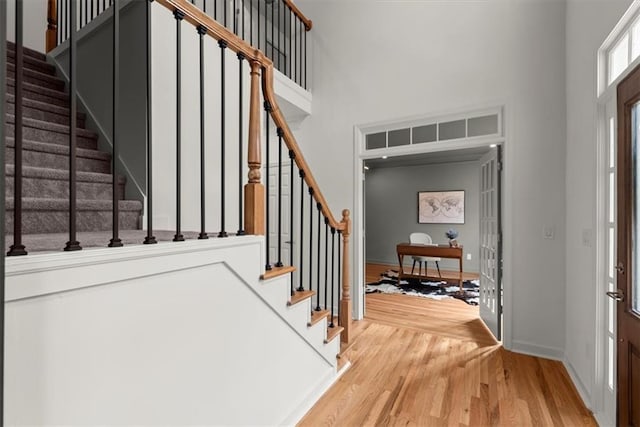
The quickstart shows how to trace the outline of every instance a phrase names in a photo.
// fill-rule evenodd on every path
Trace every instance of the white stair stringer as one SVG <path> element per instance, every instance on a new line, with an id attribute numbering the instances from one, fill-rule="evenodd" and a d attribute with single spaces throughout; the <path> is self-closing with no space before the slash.
<path id="1" fill-rule="evenodd" d="M 295 424 L 337 378 L 336 359 L 339 337 L 325 345 L 325 321 L 307 328 L 311 308 L 309 299 L 287 307 L 289 285 L 287 276 L 265 282 L 259 279 L 265 240 L 254 235 L 234 238 L 134 246 L 112 249 L 89 249 L 76 253 L 65 252 L 7 259 L 6 383 L 5 417 L 9 425 L 91 425 L 98 424 L 129 425 L 179 424 L 220 425 L 270 425 Z M 280 302 L 269 303 L 279 294 Z"/>
<path id="2" fill-rule="evenodd" d="M 292 305 L 286 304 L 290 299 L 290 275 L 288 274 L 271 279 L 262 281 L 262 285 L 257 290 L 261 295 L 290 325 L 293 329 L 321 354 L 324 359 L 333 366 L 337 368 L 337 356 L 340 350 L 340 337 L 335 337 L 330 343 L 325 343 L 328 325 L 326 318 L 308 327 L 311 318 L 312 304 L 311 297 Z"/>

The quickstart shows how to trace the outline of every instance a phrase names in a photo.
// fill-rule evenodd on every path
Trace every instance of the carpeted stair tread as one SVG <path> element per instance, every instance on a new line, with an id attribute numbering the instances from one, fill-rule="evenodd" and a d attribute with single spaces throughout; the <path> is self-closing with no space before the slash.
<path id="1" fill-rule="evenodd" d="M 46 61 L 46 54 L 43 53 L 33 49 L 23 46 L 23 55 L 44 61 Z M 16 53 L 15 52 L 16 48 L 16 46 L 15 42 L 9 41 L 7 41 L 7 51 Z"/>
<path id="2" fill-rule="evenodd" d="M 56 75 L 56 67 L 52 64 L 49 63 L 44 60 L 38 59 L 28 55 L 23 55 L 24 62 L 23 64 L 25 69 L 30 69 L 37 70 L 44 73 L 52 75 Z M 7 50 L 7 63 L 15 63 L 15 50 Z"/>
<path id="3" fill-rule="evenodd" d="M 44 211 L 62 211 L 67 212 L 69 208 L 69 199 L 27 198 L 22 198 L 23 210 Z M 76 205 L 78 211 L 112 211 L 112 200 L 98 200 L 78 199 Z M 118 205 L 120 211 L 124 212 L 128 211 L 137 212 L 141 211 L 142 207 L 142 202 L 135 200 L 120 200 Z M 6 202 L 5 209 L 9 210 L 14 208 L 14 198 L 6 198 Z"/>
<path id="4" fill-rule="evenodd" d="M 43 102 L 48 102 L 61 107 L 67 107 L 69 103 L 69 97 L 67 93 L 63 91 L 59 91 L 40 87 L 31 83 L 23 82 L 23 98 L 31 99 Z M 15 80 L 12 78 L 7 78 L 7 93 L 11 94 L 15 94 Z"/>
<path id="5" fill-rule="evenodd" d="M 61 144 L 52 144 L 44 142 L 25 140 L 23 142 L 23 149 L 25 150 L 40 151 L 46 153 L 68 155 L 69 153 L 69 147 Z M 111 160 L 111 155 L 107 153 L 92 149 L 77 148 L 76 153 L 77 157 L 83 157 L 101 160 Z M 15 143 L 13 137 L 6 137 L 6 147 L 14 147 Z"/>
<path id="6" fill-rule="evenodd" d="M 69 136 L 70 128 L 69 126 L 31 118 L 23 118 L 23 127 L 28 127 L 63 134 Z M 98 134 L 92 131 L 84 129 L 76 128 L 76 135 L 80 137 L 97 140 Z M 6 114 L 6 123 L 11 124 L 15 124 L 15 115 L 11 114 Z"/>
<path id="7" fill-rule="evenodd" d="M 22 177 L 40 178 L 44 179 L 68 181 L 69 178 L 69 174 L 68 170 L 38 167 L 28 166 L 23 166 L 22 171 Z M 101 173 L 77 171 L 76 176 L 77 182 L 112 183 L 112 175 L 107 173 Z M 7 164 L 5 168 L 5 175 L 13 177 L 15 174 L 15 165 L 11 164 Z M 118 175 L 118 182 L 122 183 L 126 182 L 126 177 Z"/>
<path id="8" fill-rule="evenodd" d="M 54 145 L 69 146 L 69 134 L 58 132 L 52 130 L 44 129 L 28 126 L 23 126 L 23 141 L 26 140 Z M 82 134 L 77 134 L 76 141 L 76 146 L 79 148 L 97 150 L 97 137 L 93 136 L 88 136 L 84 133 Z M 8 123 L 5 128 L 7 137 L 14 137 L 15 127 L 13 123 Z"/>
<path id="9" fill-rule="evenodd" d="M 35 85 L 54 90 L 64 90 L 65 86 L 65 82 L 62 80 L 50 74 L 27 68 L 23 68 L 23 73 L 24 81 Z M 8 63 L 7 66 L 8 75 L 15 78 L 15 63 Z"/>
<path id="10" fill-rule="evenodd" d="M 68 125 L 69 119 L 69 108 L 50 104 L 50 103 L 24 98 L 23 99 L 23 108 L 24 116 L 40 120 L 52 122 L 60 124 Z M 15 98 L 13 94 L 9 94 L 7 97 L 7 114 L 15 114 Z M 76 116 L 78 121 L 78 127 L 84 128 L 84 123 L 86 119 L 86 115 L 79 111 Z M 37 114 L 38 111 L 42 112 L 44 114 Z"/>

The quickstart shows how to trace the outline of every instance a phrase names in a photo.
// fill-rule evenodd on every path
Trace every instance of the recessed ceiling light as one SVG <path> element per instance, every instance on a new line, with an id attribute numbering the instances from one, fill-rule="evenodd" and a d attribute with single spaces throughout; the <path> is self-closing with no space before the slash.
<path id="1" fill-rule="evenodd" d="M 369 170 L 369 167 L 365 165 L 364 168 L 365 170 Z"/>
<path id="2" fill-rule="evenodd" d="M 491 143 L 490 148 L 494 148 L 497 147 L 497 144 L 492 144 Z"/>
<path id="3" fill-rule="evenodd" d="M 385 155 L 386 156 L 382 156 L 382 159 L 386 159 L 389 157 Z"/>

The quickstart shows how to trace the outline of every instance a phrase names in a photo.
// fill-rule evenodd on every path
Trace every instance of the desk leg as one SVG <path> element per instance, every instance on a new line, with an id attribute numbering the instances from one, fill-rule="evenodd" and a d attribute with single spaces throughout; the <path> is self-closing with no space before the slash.
<path id="1" fill-rule="evenodd" d="M 399 253 L 398 254 L 399 267 L 398 276 L 398 284 L 400 284 L 400 282 L 403 272 L 403 259 L 404 255 Z"/>
<path id="2" fill-rule="evenodd" d="M 463 259 L 461 256 L 460 261 L 460 266 L 459 285 L 460 293 L 462 294 L 464 293 L 463 286 Z"/>

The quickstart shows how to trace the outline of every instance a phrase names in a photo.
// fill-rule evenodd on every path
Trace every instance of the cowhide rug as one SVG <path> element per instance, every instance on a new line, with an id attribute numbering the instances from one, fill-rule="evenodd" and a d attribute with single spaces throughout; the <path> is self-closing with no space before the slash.
<path id="1" fill-rule="evenodd" d="M 470 305 L 478 305 L 479 299 L 479 280 L 465 281 L 463 283 L 464 294 L 460 294 L 458 285 L 441 281 L 430 281 L 415 279 L 403 279 L 398 285 L 398 272 L 394 270 L 387 270 L 382 274 L 379 282 L 370 283 L 366 285 L 366 293 L 388 293 L 409 295 L 434 299 L 438 300 L 450 298 L 460 299 Z"/>

